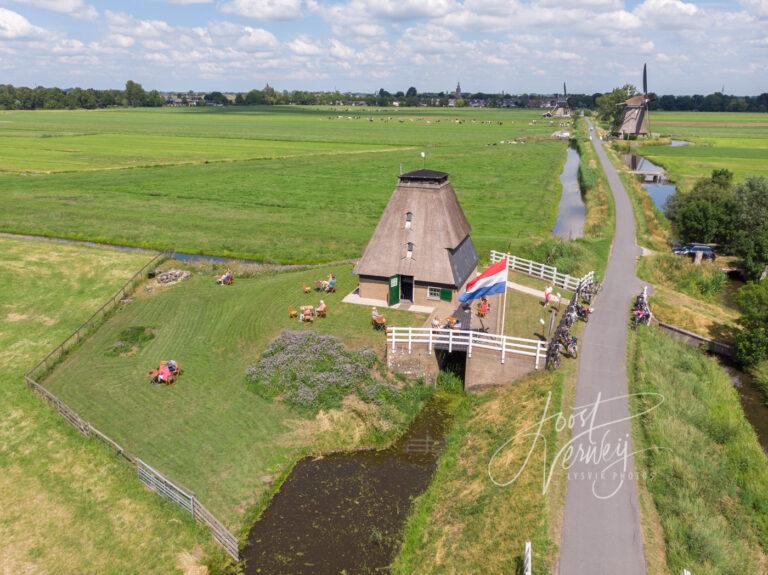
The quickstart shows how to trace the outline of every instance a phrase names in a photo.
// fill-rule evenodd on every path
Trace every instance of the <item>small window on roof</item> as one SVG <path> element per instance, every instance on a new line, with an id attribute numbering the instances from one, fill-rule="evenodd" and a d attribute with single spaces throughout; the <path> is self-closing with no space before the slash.
<path id="1" fill-rule="evenodd" d="M 413 215 L 411 211 L 406 213 L 405 224 L 405 229 L 410 229 L 412 226 Z"/>
<path id="2" fill-rule="evenodd" d="M 413 256 L 414 245 L 412 242 L 408 242 L 407 244 L 406 257 L 408 258 L 412 258 Z"/>

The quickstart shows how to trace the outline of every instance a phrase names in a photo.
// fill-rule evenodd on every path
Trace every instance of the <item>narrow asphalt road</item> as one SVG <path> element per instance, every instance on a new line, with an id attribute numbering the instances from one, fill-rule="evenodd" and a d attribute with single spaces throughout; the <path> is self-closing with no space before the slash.
<path id="1" fill-rule="evenodd" d="M 636 244 L 634 218 L 629 198 L 599 139 L 594 135 L 593 144 L 607 177 L 615 203 L 616 223 L 615 234 L 602 292 L 599 296 L 580 345 L 580 359 L 575 402 L 577 414 L 580 407 L 590 408 L 573 426 L 573 462 L 568 472 L 566 502 L 559 563 L 559 575 L 633 575 L 646 573 L 631 445 L 626 364 L 627 338 L 629 311 L 633 298 L 643 286 L 635 276 L 636 258 L 641 253 Z"/>

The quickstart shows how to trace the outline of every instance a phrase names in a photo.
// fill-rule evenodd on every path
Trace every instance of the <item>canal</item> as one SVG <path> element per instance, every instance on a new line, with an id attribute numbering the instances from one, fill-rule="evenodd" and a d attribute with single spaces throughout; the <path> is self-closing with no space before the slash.
<path id="1" fill-rule="evenodd" d="M 435 395 L 410 425 L 408 432 L 388 449 L 333 454 L 323 457 L 307 457 L 299 462 L 251 530 L 243 553 L 246 574 L 294 575 L 383 574 L 400 546 L 402 531 L 414 498 L 423 493 L 430 483 L 452 418 L 448 400 Z"/>
<path id="2" fill-rule="evenodd" d="M 560 179 L 562 187 L 562 193 L 558 211 L 558 216 L 552 234 L 562 239 L 571 240 L 583 237 L 586 208 L 581 193 L 578 175 L 580 156 L 575 148 L 568 146 L 567 151 L 567 158 Z"/>

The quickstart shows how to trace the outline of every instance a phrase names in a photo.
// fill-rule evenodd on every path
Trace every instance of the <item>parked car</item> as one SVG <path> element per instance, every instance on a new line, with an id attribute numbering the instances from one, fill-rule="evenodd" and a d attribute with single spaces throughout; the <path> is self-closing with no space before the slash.
<path id="1" fill-rule="evenodd" d="M 702 259 L 707 260 L 715 260 L 716 256 L 715 250 L 711 246 L 700 244 L 691 244 L 680 247 L 674 247 L 672 250 L 675 255 L 685 255 L 694 259 L 699 251 L 702 255 Z"/>

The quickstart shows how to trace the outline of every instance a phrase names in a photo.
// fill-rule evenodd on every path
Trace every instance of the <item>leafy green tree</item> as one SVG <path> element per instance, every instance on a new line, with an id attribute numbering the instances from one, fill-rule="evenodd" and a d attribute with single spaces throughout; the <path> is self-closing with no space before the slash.
<path id="1" fill-rule="evenodd" d="M 612 130 L 618 129 L 622 122 L 624 111 L 623 102 L 637 94 L 637 89 L 632 85 L 628 84 L 622 87 L 614 89 L 612 92 L 599 96 L 596 101 L 597 113 L 600 120 L 607 123 Z"/>
<path id="2" fill-rule="evenodd" d="M 141 84 L 128 80 L 125 86 L 125 96 L 126 104 L 131 107 L 136 107 L 143 106 L 146 98 L 146 94 Z"/>
<path id="3" fill-rule="evenodd" d="M 735 198 L 731 183 L 734 175 L 728 170 L 713 170 L 711 177 L 698 180 L 690 192 L 678 191 L 669 198 L 665 209 L 666 215 L 673 224 L 679 239 L 684 242 L 717 243 L 728 251 L 732 241 L 735 224 Z"/>
<path id="4" fill-rule="evenodd" d="M 764 360 L 768 359 L 768 280 L 755 283 L 748 283 L 737 292 L 737 303 L 741 312 L 739 322 L 742 328 L 736 336 L 736 348 L 737 358 L 744 366 L 753 366 Z"/>
<path id="5" fill-rule="evenodd" d="M 214 92 L 207 93 L 204 97 L 205 101 L 213 104 L 228 105 L 229 101 L 224 94 L 219 91 L 212 91 Z"/>
<path id="6" fill-rule="evenodd" d="M 266 99 L 263 92 L 259 90 L 253 89 L 248 92 L 245 97 L 245 103 L 248 105 L 258 105 L 266 103 Z"/>
<path id="7" fill-rule="evenodd" d="M 756 279 L 760 278 L 768 265 L 768 179 L 764 176 L 753 176 L 735 187 L 734 195 L 735 205 L 735 215 L 734 236 L 732 244 L 732 250 L 734 254 L 740 257 L 749 277 Z"/>

